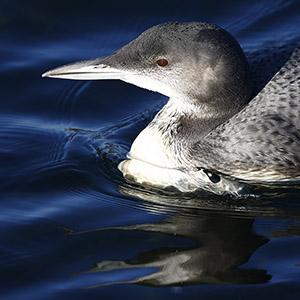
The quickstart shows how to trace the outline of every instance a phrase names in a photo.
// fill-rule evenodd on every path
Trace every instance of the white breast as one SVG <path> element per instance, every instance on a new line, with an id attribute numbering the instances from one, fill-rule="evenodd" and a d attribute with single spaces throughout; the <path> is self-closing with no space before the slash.
<path id="1" fill-rule="evenodd" d="M 173 149 L 170 149 L 170 143 L 168 143 L 157 128 L 156 126 L 148 126 L 141 132 L 133 143 L 130 152 L 127 154 L 128 160 L 123 161 L 118 165 L 119 170 L 123 173 L 124 177 L 128 177 L 138 183 L 161 187 L 173 186 L 182 191 L 194 191 L 197 187 L 191 183 L 188 175 L 183 171 L 178 168 L 179 164 Z"/>
<path id="2" fill-rule="evenodd" d="M 133 143 L 131 147 L 130 151 L 127 155 L 128 158 L 138 160 L 154 165 L 164 168 L 173 168 L 176 166 L 176 162 L 172 156 L 172 152 L 171 149 L 167 149 L 167 142 L 163 140 L 162 134 L 158 131 L 157 127 L 152 127 L 148 126 L 140 133 Z"/>

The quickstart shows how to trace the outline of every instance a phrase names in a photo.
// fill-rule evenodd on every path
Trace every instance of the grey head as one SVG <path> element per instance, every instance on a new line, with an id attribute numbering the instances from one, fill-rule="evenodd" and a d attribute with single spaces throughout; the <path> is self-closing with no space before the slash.
<path id="1" fill-rule="evenodd" d="M 147 30 L 134 40 L 109 56 L 94 59 L 71 64 L 51 70 L 43 74 L 44 77 L 50 77 L 85 80 L 118 79 L 131 83 L 137 86 L 161 93 L 167 96 L 179 98 L 189 103 L 207 107 L 217 112 L 226 111 L 229 117 L 238 111 L 249 102 L 252 90 L 252 81 L 248 64 L 241 48 L 232 36 L 224 30 L 214 25 L 199 22 L 185 23 L 172 22 L 158 25 Z"/>

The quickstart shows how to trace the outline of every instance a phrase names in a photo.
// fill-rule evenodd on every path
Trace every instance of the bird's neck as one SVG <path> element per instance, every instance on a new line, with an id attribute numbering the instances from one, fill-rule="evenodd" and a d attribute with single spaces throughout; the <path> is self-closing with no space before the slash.
<path id="1" fill-rule="evenodd" d="M 216 109 L 217 108 L 204 104 L 198 104 L 189 100 L 179 99 L 172 97 L 156 116 L 149 125 L 157 128 L 166 139 L 169 139 L 170 143 L 177 142 L 183 142 L 187 147 L 189 143 L 194 143 L 198 141 L 219 125 L 231 117 L 242 108 L 240 107 L 232 108 L 232 107 Z"/>
<path id="2" fill-rule="evenodd" d="M 170 98 L 166 105 L 162 108 L 148 125 L 138 136 L 132 145 L 128 157 L 128 159 L 142 161 L 149 164 L 165 168 L 180 168 L 184 166 L 188 166 L 188 154 L 194 144 L 199 141 L 212 130 L 229 118 L 233 114 L 230 111 L 218 112 L 205 105 L 195 105 L 191 103 L 174 98 Z"/>

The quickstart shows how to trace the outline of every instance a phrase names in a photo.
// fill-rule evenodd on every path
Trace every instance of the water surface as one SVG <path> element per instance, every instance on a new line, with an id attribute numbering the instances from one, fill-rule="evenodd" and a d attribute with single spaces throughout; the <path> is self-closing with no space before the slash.
<path id="1" fill-rule="evenodd" d="M 127 295 L 133 299 L 299 299 L 300 259 L 300 193 L 298 185 L 269 189 L 258 187 L 265 195 L 258 198 L 237 199 L 206 194 L 181 194 L 142 187 L 125 182 L 115 166 L 124 158 L 133 140 L 165 102 L 166 97 L 117 81 L 81 82 L 41 78 L 41 74 L 49 69 L 73 61 L 108 55 L 130 41 L 150 26 L 167 21 L 208 21 L 224 27 L 238 39 L 247 54 L 258 82 L 257 91 L 282 65 L 299 40 L 300 6 L 298 1 L 255 0 L 250 2 L 213 0 L 208 3 L 188 1 L 156 1 L 142 5 L 139 1 L 101 3 L 97 1 L 1 1 L 0 8 L 0 86 L 0 186 L 1 194 L 0 205 L 1 299 L 119 299 Z"/>

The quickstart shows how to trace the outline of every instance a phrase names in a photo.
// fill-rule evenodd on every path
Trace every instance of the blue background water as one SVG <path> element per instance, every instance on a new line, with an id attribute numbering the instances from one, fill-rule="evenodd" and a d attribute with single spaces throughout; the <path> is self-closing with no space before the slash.
<path id="1" fill-rule="evenodd" d="M 115 166 L 126 154 L 134 138 L 166 100 L 163 96 L 117 81 L 81 82 L 40 78 L 41 74 L 51 68 L 73 61 L 108 55 L 133 39 L 148 27 L 166 21 L 207 21 L 222 26 L 234 35 L 248 54 L 261 53 L 263 60 L 272 58 L 268 50 L 292 45 L 300 39 L 300 4 L 298 0 L 206 1 L 112 1 L 108 2 L 94 1 L 49 0 L 41 1 L 3 0 L 0 5 L 0 193 L 0 299 L 117 299 L 126 297 L 140 299 L 300 299 L 300 259 L 300 193 L 297 187 L 283 188 L 258 199 L 239 200 L 208 195 L 183 195 L 149 189 L 125 183 Z M 279 56 L 273 55 L 273 62 L 282 63 Z"/>

